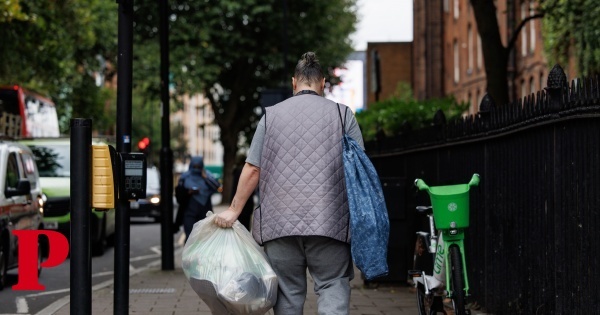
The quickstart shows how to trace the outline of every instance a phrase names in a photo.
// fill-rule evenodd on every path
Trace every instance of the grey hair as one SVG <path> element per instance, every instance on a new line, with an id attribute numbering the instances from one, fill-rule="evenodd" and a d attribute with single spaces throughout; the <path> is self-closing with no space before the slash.
<path id="1" fill-rule="evenodd" d="M 305 52 L 301 57 L 296 66 L 294 76 L 297 81 L 308 84 L 311 87 L 313 83 L 318 84 L 323 80 L 324 76 L 321 66 L 317 57 L 314 52 Z"/>

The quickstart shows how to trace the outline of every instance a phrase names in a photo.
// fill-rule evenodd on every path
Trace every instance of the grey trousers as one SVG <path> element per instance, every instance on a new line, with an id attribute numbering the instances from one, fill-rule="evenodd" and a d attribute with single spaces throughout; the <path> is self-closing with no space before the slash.
<path id="1" fill-rule="evenodd" d="M 354 272 L 349 244 L 325 237 L 317 236 L 298 236 L 277 239 L 264 244 L 265 251 L 278 278 L 278 291 L 277 300 L 274 310 L 275 315 L 302 315 L 307 291 L 307 268 L 314 281 L 314 290 L 318 297 L 317 303 L 319 315 L 344 315 L 349 314 L 350 282 L 354 277 Z"/>

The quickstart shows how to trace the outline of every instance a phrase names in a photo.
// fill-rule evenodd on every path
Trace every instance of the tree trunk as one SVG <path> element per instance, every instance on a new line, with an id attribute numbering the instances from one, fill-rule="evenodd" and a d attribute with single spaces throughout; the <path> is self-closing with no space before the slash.
<path id="1" fill-rule="evenodd" d="M 508 64 L 509 50 L 503 45 L 499 29 L 496 13 L 496 8 L 492 0 L 471 0 L 471 2 L 477 24 L 478 32 L 481 38 L 483 58 L 486 72 L 487 88 L 487 92 L 499 107 L 509 102 L 508 77 L 508 73 L 507 68 Z"/>
<path id="2" fill-rule="evenodd" d="M 238 140 L 237 136 L 239 132 L 232 130 L 227 130 L 221 129 L 221 140 L 223 147 L 224 151 L 223 160 L 223 182 L 222 203 L 229 204 L 235 192 L 233 185 L 233 171 L 235 167 L 237 151 L 238 151 L 238 145 L 237 147 Z"/>
<path id="3" fill-rule="evenodd" d="M 503 106 L 509 102 L 508 73 L 507 67 L 508 61 L 508 54 L 503 54 L 500 52 L 494 52 L 495 56 L 490 56 L 493 58 L 487 58 L 495 60 L 492 64 L 497 66 L 492 66 L 488 67 L 486 62 L 487 93 L 492 97 L 496 105 Z"/>

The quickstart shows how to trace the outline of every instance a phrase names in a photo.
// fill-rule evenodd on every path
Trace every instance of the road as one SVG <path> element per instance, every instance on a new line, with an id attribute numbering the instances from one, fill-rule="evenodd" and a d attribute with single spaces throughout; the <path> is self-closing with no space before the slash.
<path id="1" fill-rule="evenodd" d="M 12 291 L 11 286 L 17 283 L 17 270 L 10 270 L 6 288 L 0 292 L 0 315 L 7 314 L 36 314 L 53 303 L 69 295 L 70 279 L 70 261 L 68 260 L 56 267 L 43 269 L 38 282 L 46 287 L 45 291 Z M 132 222 L 130 233 L 130 274 L 153 263 L 160 262 L 161 257 L 160 246 L 160 223 L 154 223 Z M 109 246 L 101 257 L 92 257 L 92 286 L 104 286 L 112 283 L 114 275 L 114 248 Z M 175 237 L 176 241 L 183 232 L 179 232 Z"/>

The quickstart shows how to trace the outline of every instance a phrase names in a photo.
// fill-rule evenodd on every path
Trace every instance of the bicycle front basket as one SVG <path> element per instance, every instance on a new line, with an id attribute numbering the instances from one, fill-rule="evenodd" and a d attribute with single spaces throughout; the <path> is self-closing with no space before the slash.
<path id="1" fill-rule="evenodd" d="M 429 187 L 429 193 L 433 209 L 436 227 L 439 229 L 450 229 L 452 221 L 456 224 L 455 228 L 465 228 L 469 226 L 469 192 L 470 186 L 467 184 L 458 184 L 460 185 L 437 186 Z"/>

